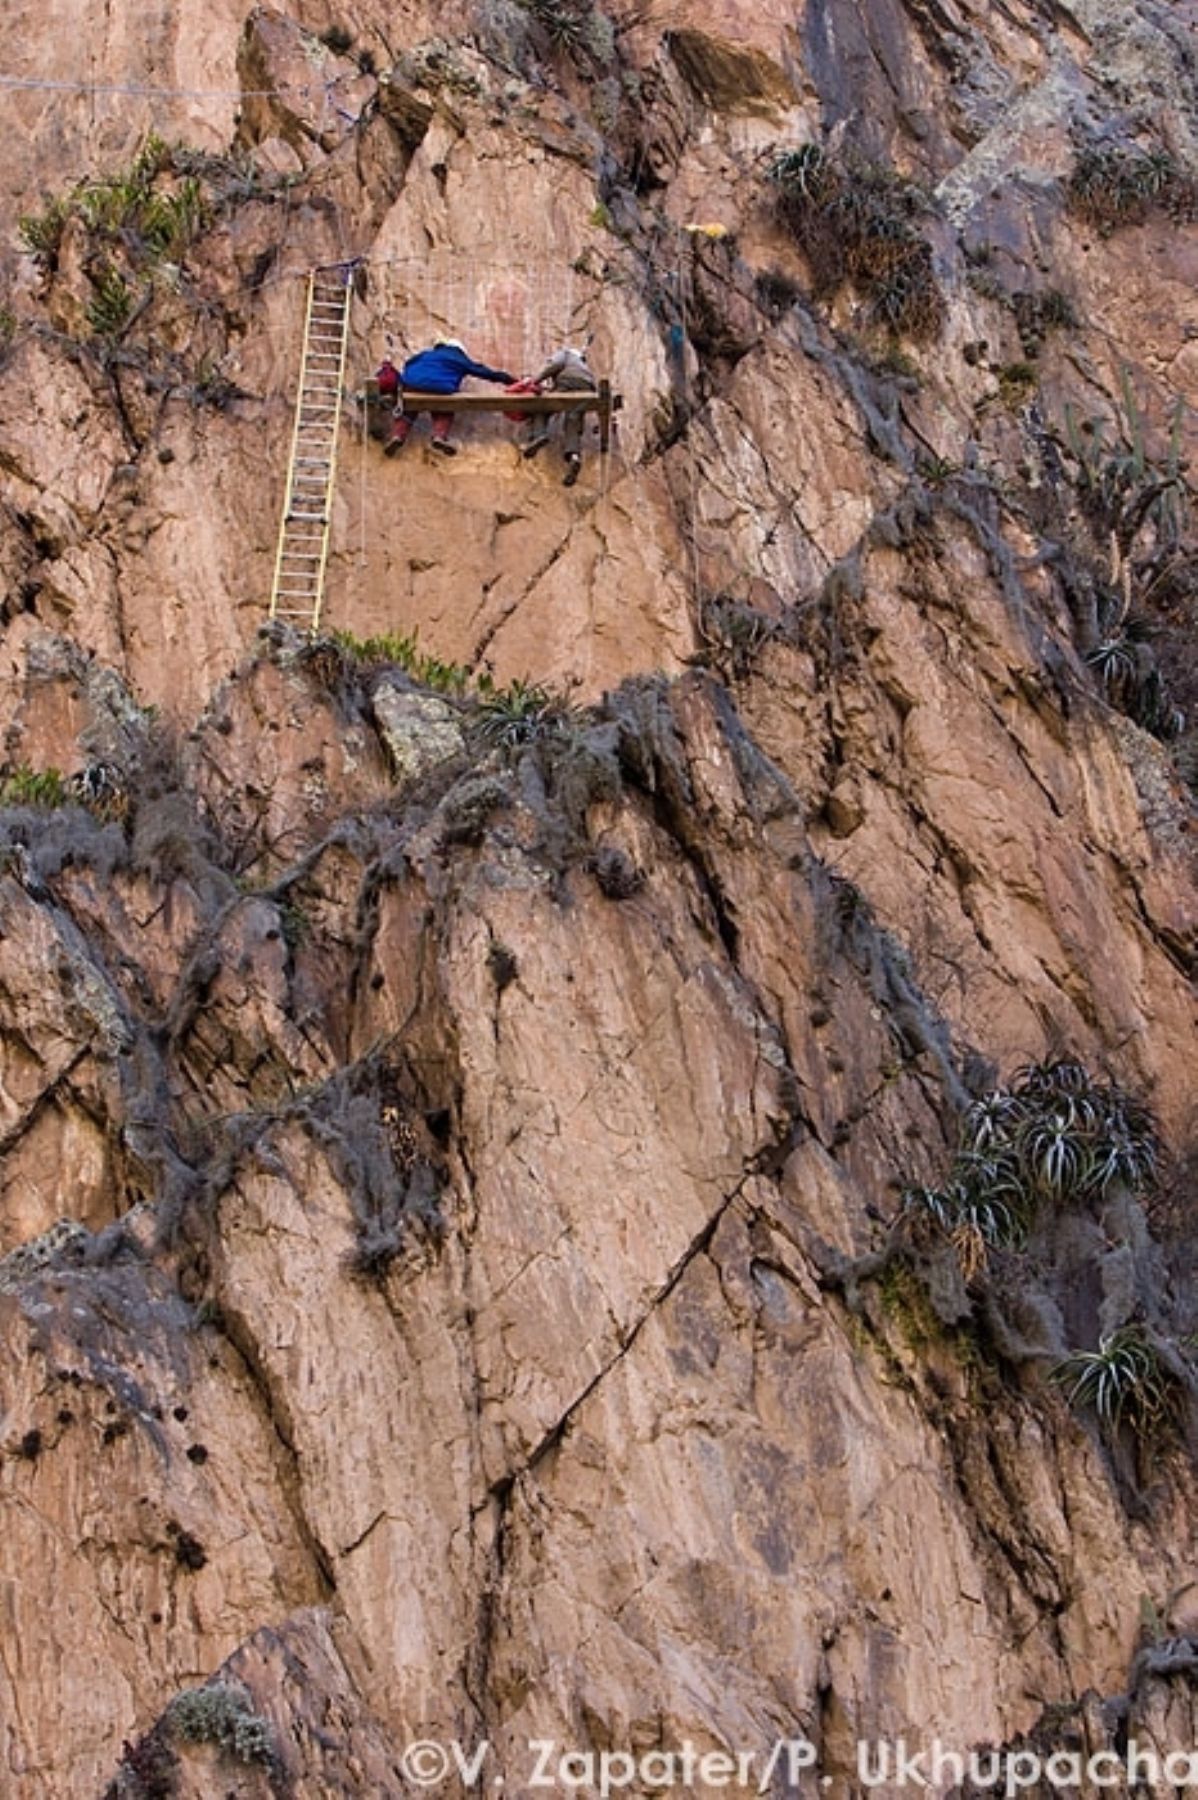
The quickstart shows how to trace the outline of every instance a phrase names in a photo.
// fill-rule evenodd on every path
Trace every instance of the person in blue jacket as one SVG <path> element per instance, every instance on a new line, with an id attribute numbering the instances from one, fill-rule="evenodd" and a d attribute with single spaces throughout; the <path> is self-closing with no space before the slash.
<path id="1" fill-rule="evenodd" d="M 405 363 L 399 374 L 400 400 L 405 389 L 432 395 L 456 395 L 467 376 L 507 386 L 517 379 L 508 372 L 495 370 L 471 359 L 461 341 L 453 339 L 439 339 L 432 348 L 418 352 Z M 431 448 L 450 457 L 456 453 L 456 446 L 449 441 L 453 414 L 431 412 L 432 432 Z M 391 457 L 401 449 L 410 435 L 416 414 L 397 410 L 385 454 Z"/>

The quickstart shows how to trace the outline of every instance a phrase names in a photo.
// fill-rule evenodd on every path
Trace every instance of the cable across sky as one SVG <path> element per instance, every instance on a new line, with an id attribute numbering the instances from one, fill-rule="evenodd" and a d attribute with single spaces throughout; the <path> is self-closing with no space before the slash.
<path id="1" fill-rule="evenodd" d="M 109 84 L 0 74 L 0 91 L 16 92 L 21 91 L 143 97 L 159 99 L 177 98 L 190 99 L 233 99 L 237 100 L 281 98 L 290 95 L 310 95 L 325 93 L 343 77 L 307 84 L 289 83 L 270 89 L 175 88 L 134 84 Z"/>

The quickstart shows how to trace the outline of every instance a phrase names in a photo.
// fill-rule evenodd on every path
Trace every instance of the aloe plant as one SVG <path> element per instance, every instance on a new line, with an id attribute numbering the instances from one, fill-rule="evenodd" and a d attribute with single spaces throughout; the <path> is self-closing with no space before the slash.
<path id="1" fill-rule="evenodd" d="M 1159 1155 L 1156 1124 L 1151 1111 L 1114 1086 L 1097 1082 L 1080 1062 L 1055 1059 L 1018 1069 L 1010 1082 L 975 1101 L 963 1119 L 960 1145 L 946 1181 L 939 1187 L 910 1187 L 903 1192 L 903 1211 L 930 1215 L 949 1236 L 962 1229 L 973 1232 L 990 1248 L 1019 1247 L 1026 1239 L 1040 1206 L 1083 1202 L 1101 1197 L 1116 1182 L 1141 1191 L 1155 1179 Z"/>
<path id="2" fill-rule="evenodd" d="M 1127 1326 L 1102 1338 L 1096 1351 L 1077 1352 L 1055 1365 L 1049 1377 L 1062 1388 L 1071 1407 L 1094 1412 L 1103 1431 L 1113 1437 L 1125 1422 L 1140 1435 L 1160 1424 L 1167 1413 L 1172 1379 L 1156 1351 L 1136 1326 Z"/>

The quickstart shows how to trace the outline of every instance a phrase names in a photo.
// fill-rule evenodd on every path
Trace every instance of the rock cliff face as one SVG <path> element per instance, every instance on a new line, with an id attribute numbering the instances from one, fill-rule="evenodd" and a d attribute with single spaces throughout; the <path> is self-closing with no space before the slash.
<path id="1" fill-rule="evenodd" d="M 1187 470 L 1198 392 L 1198 8 L 1184 0 L 870 0 L 657 0 L 600 10 L 575 0 L 256 8 L 19 0 L 6 58 L 9 85 L 0 254 L 0 731 L 0 1490 L 5 1498 L 0 1789 L 25 1798 L 406 1794 L 423 1785 L 416 1740 L 457 1741 L 484 1785 L 532 1786 L 532 1739 L 582 1753 L 744 1752 L 756 1792 L 865 1793 L 858 1741 L 1028 1753 L 1189 1751 L 1196 1737 L 1193 874 L 1196 565 Z M 451 467 L 414 442 L 387 462 L 351 407 L 343 439 L 326 620 L 340 635 L 307 640 L 265 622 L 309 267 L 357 257 L 350 377 L 444 329 L 513 369 L 581 338 L 624 397 L 614 454 L 564 490 L 555 451 L 525 463 L 506 422 L 473 421 Z M 814 1746 L 814 1771 L 767 1758 L 780 1739 Z"/>

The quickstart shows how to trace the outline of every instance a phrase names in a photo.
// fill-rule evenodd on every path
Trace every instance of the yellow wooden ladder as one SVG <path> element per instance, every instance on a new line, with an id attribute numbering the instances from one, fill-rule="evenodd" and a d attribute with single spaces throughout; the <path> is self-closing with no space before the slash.
<path id="1" fill-rule="evenodd" d="M 314 269 L 309 278 L 301 363 L 286 488 L 271 592 L 270 615 L 315 633 L 319 628 L 329 547 L 349 327 L 353 264 Z"/>

